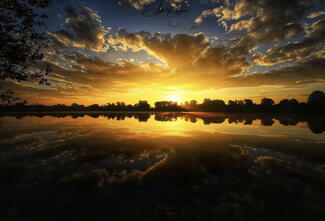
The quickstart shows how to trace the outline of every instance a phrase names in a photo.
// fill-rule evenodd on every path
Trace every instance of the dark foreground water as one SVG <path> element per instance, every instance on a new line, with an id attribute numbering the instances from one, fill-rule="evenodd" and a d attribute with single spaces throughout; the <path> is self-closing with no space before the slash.
<path id="1" fill-rule="evenodd" d="M 55 113 L 50 114 L 22 114 L 0 115 L 0 220 L 159 220 L 271 220 L 325 220 L 325 116 L 278 116 L 245 114 L 239 115 L 230 115 L 199 113 L 110 113 Z"/>

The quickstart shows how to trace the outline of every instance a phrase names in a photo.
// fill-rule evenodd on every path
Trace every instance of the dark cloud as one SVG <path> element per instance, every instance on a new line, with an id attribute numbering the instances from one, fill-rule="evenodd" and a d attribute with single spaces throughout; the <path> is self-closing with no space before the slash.
<path id="1" fill-rule="evenodd" d="M 137 9 L 141 9 L 142 7 L 155 1 L 156 0 L 118 0 L 119 3 L 123 5 L 129 5 Z"/>
<path id="2" fill-rule="evenodd" d="M 196 64 L 198 68 L 208 72 L 213 73 L 217 77 L 227 77 L 232 75 L 241 73 L 246 71 L 252 66 L 248 59 L 247 55 L 248 55 L 250 51 L 254 49 L 255 43 L 248 38 L 246 38 L 239 40 L 237 39 L 232 41 L 227 44 L 222 45 L 217 47 L 210 47 L 202 57 L 198 61 Z"/>
<path id="3" fill-rule="evenodd" d="M 64 28 L 51 34 L 54 38 L 54 44 L 61 46 L 71 46 L 79 48 L 83 48 L 94 51 L 105 51 L 109 48 L 106 39 L 106 35 L 108 34 L 108 30 L 103 26 L 100 16 L 95 12 L 89 8 L 83 7 L 78 11 L 72 7 L 66 7 L 65 10 L 66 14 L 66 18 Z"/>
<path id="4" fill-rule="evenodd" d="M 305 38 L 298 42 L 293 42 L 285 45 L 281 47 L 273 48 L 269 49 L 266 54 L 258 54 L 254 55 L 254 60 L 257 64 L 262 65 L 272 65 L 283 62 L 287 62 L 301 60 L 299 61 L 308 59 L 312 57 L 318 57 L 325 58 L 325 49 L 324 45 L 325 41 L 325 20 L 317 21 L 309 27 L 307 27 L 306 34 Z"/>
<path id="5" fill-rule="evenodd" d="M 314 83 L 324 84 L 325 80 L 325 58 L 316 58 L 306 61 L 300 62 L 296 64 L 286 67 L 281 68 L 264 73 L 249 74 L 242 76 L 229 79 L 229 85 L 242 86 L 261 86 L 265 85 L 288 86 L 297 86 L 307 84 L 316 84 Z"/>
<path id="6" fill-rule="evenodd" d="M 136 9 L 141 9 L 147 5 L 152 3 L 157 1 L 155 0 L 117 0 L 119 4 L 124 5 L 128 5 Z M 165 1 L 164 4 L 168 3 L 171 7 L 177 8 L 186 0 L 167 0 L 169 1 Z M 159 2 L 160 4 L 161 0 L 160 0 L 156 2 Z"/>
<path id="7" fill-rule="evenodd" d="M 259 42 L 272 43 L 286 39 L 295 36 L 303 31 L 302 19 L 310 9 L 316 5 L 321 1 L 315 0 L 290 0 L 286 1 L 272 0 L 239 0 L 237 1 L 223 1 L 222 5 L 213 9 L 203 11 L 201 15 L 196 20 L 196 22 L 201 22 L 204 18 L 212 15 L 217 17 L 218 21 L 222 24 L 227 27 L 230 21 L 237 21 L 230 26 L 230 31 L 245 30 L 251 38 Z"/>

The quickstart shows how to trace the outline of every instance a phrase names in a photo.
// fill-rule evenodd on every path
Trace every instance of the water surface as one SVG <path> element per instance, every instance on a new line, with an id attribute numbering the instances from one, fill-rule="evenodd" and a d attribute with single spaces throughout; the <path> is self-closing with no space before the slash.
<path id="1" fill-rule="evenodd" d="M 324 116 L 279 116 L 246 114 L 176 113 L 50 113 L 24 114 L 3 114 L 0 118 L 0 158 L 2 213 L 4 220 L 19 220 L 29 218 L 33 220 L 54 220 L 62 218 L 100 220 L 104 219 L 125 220 L 259 220 L 262 215 L 264 220 L 307 219 L 316 220 L 324 218 L 325 194 L 325 147 Z"/>

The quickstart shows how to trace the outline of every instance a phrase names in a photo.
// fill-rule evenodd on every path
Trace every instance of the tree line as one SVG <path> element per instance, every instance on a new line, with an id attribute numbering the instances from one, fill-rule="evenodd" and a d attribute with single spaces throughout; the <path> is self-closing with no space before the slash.
<path id="1" fill-rule="evenodd" d="M 15 98 L 13 94 L 9 93 L 1 99 L 6 101 L 0 104 L 0 111 L 3 112 L 13 111 L 18 112 L 30 111 L 34 112 L 39 111 L 43 112 L 46 111 L 122 111 L 189 111 L 212 112 L 249 112 L 274 113 L 278 112 L 285 113 L 325 113 L 325 94 L 321 91 L 315 91 L 311 93 L 306 102 L 299 102 L 295 99 L 283 99 L 277 105 L 271 98 L 262 98 L 260 104 L 254 103 L 251 99 L 237 100 L 229 100 L 227 104 L 222 100 L 204 99 L 203 103 L 199 104 L 196 100 L 194 100 L 180 104 L 172 101 L 163 101 L 155 102 L 155 106 L 151 107 L 147 101 L 140 101 L 134 105 L 123 103 L 125 102 L 108 103 L 104 105 L 94 104 L 86 106 L 81 104 L 74 103 L 70 105 L 58 104 L 50 106 L 38 104 L 27 104 L 26 101 Z"/>

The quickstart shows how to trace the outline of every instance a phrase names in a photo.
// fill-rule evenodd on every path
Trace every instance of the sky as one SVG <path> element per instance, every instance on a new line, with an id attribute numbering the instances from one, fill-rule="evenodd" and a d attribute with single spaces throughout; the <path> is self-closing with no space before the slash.
<path id="1" fill-rule="evenodd" d="M 169 100 L 183 102 L 194 99 L 201 103 L 204 98 L 231 100 L 250 98 L 258 103 L 262 97 L 273 98 L 276 102 L 285 98 L 295 98 L 300 101 L 305 101 L 310 93 L 315 90 L 325 90 L 325 3 L 321 0 L 181 0 L 114 0 L 110 1 L 94 0 L 56 0 L 44 11 L 48 16 L 45 27 L 38 28 L 50 37 L 50 48 L 44 49 L 45 57 L 43 62 L 51 66 L 52 71 L 49 77 L 50 86 L 39 85 L 35 82 L 21 82 L 7 81 L 5 85 L 12 88 L 30 103 L 53 104 L 103 104 L 121 101 L 132 105 L 141 100 L 146 100 L 153 105 L 154 101 Z"/>

